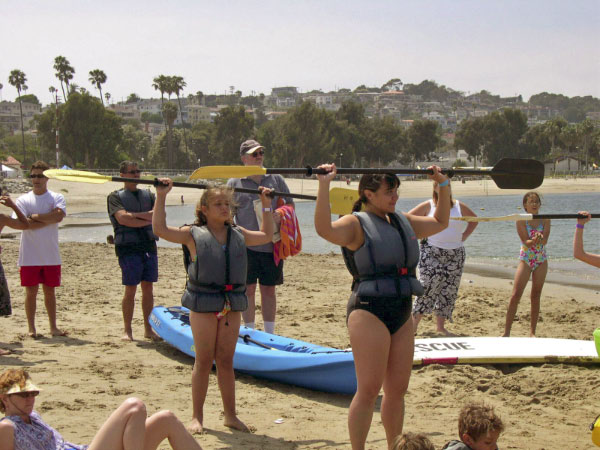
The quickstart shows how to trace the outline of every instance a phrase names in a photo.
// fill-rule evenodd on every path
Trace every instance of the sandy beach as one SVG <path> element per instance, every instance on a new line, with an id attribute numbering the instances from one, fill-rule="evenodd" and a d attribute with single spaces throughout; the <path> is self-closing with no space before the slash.
<path id="1" fill-rule="evenodd" d="M 26 367 L 43 390 L 36 407 L 47 421 L 75 443 L 87 443 L 108 414 L 129 396 L 138 396 L 146 402 L 150 414 L 164 408 L 174 411 L 185 423 L 191 418 L 190 380 L 193 360 L 162 342 L 154 343 L 141 339 L 143 331 L 139 298 L 134 317 L 134 343 L 121 342 L 122 329 L 120 272 L 113 248 L 106 244 L 61 243 L 63 266 L 63 286 L 57 290 L 59 326 L 71 332 L 69 337 L 50 338 L 43 302 L 38 299 L 37 325 L 43 337 L 37 341 L 27 337 L 23 298 L 17 268 L 18 240 L 3 239 L 2 258 L 13 299 L 13 316 L 0 318 L 0 346 L 14 350 L 12 355 L 0 358 L 1 368 Z M 600 367 L 559 364 L 505 365 L 455 366 L 432 365 L 414 369 L 406 402 L 405 430 L 425 433 L 438 448 L 457 435 L 457 414 L 463 403 L 478 400 L 493 404 L 507 427 L 499 441 L 499 448 L 520 449 L 592 449 L 588 425 L 600 412 Z M 205 407 L 207 433 L 196 437 L 204 449 L 350 449 L 346 421 L 350 396 L 321 393 L 238 374 L 236 387 L 239 418 L 257 429 L 253 434 L 233 432 L 222 425 L 221 402 L 213 371 Z M 349 343 L 345 322 L 345 307 L 351 282 L 340 255 L 300 255 L 286 261 L 286 283 L 279 289 L 277 334 L 345 349 Z M 450 330 L 462 336 L 498 336 L 502 331 L 512 280 L 465 272 Z M 589 340 L 600 323 L 600 293 L 594 290 L 545 283 L 537 336 Z M 155 288 L 155 304 L 168 306 L 179 305 L 185 281 L 180 249 L 159 248 L 159 280 Z M 116 184 L 91 185 L 51 181 L 48 188 L 66 195 L 68 213 L 105 211 L 107 194 L 120 186 Z M 600 192 L 600 179 L 545 180 L 540 192 Z M 482 195 L 520 194 L 524 191 L 500 191 L 488 180 L 453 184 L 455 196 Z M 513 329 L 513 336 L 527 336 L 529 320 L 529 287 L 524 296 Z M 422 181 L 402 182 L 401 197 L 425 198 L 431 194 L 431 182 Z M 369 449 L 385 449 L 385 437 L 379 414 L 379 401 L 367 443 Z M 292 192 L 316 194 L 316 181 L 289 180 Z M 202 192 L 178 189 L 168 197 L 175 205 L 184 194 L 186 203 L 196 201 Z M 432 320 L 422 321 L 418 337 L 432 337 L 434 328 Z M 76 224 L 78 219 L 67 217 L 64 224 Z"/>

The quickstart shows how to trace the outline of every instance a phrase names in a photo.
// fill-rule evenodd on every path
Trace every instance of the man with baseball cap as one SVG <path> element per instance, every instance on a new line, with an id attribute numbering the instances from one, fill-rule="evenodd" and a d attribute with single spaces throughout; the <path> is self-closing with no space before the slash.
<path id="1" fill-rule="evenodd" d="M 254 329 L 255 321 L 255 296 L 257 281 L 260 286 L 262 315 L 264 324 L 264 330 L 269 333 L 274 333 L 276 310 L 276 286 L 283 284 L 283 260 L 276 266 L 273 254 L 273 243 L 247 248 L 248 262 L 246 292 L 248 299 L 248 309 L 242 313 L 245 325 Z M 259 226 L 255 203 L 260 200 L 258 195 L 236 192 L 235 199 L 237 206 L 235 221 L 238 225 L 250 230 L 259 230 Z M 256 189 L 260 186 L 270 188 L 275 191 L 289 193 L 289 189 L 281 175 L 266 174 L 250 176 L 242 179 L 234 178 L 228 180 L 227 185 L 234 188 L 238 187 Z M 243 142 L 240 147 L 240 156 L 244 165 L 262 167 L 265 149 L 260 143 L 251 139 Z M 271 211 L 274 212 L 278 205 L 278 201 L 293 206 L 293 199 L 288 197 L 276 197 L 272 199 Z M 280 221 L 280 215 L 275 213 L 274 220 L 277 225 Z"/>

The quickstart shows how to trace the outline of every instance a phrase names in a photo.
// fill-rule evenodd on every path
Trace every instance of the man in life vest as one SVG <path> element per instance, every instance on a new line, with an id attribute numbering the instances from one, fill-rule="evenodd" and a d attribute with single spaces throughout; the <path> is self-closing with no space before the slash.
<path id="1" fill-rule="evenodd" d="M 145 331 L 144 337 L 155 340 L 159 339 L 150 326 L 148 319 L 154 306 L 153 291 L 153 283 L 158 280 L 157 238 L 152 231 L 152 219 L 155 195 L 146 189 L 138 189 L 136 182 L 125 182 L 122 189 L 112 192 L 107 199 L 108 214 L 114 229 L 114 237 L 115 251 L 118 258 L 122 273 L 122 283 L 125 287 L 122 303 L 124 326 L 123 340 L 133 341 L 132 324 L 137 286 L 141 283 L 142 295 L 142 307 Z M 123 161 L 120 166 L 120 176 L 128 178 L 139 178 L 141 172 L 138 168 L 137 163 L 130 161 Z"/>
<path id="2" fill-rule="evenodd" d="M 272 242 L 264 245 L 247 247 L 248 263 L 247 269 L 246 292 L 248 300 L 248 309 L 242 313 L 245 326 L 255 328 L 255 296 L 257 282 L 260 286 L 262 317 L 265 331 L 274 334 L 276 311 L 276 286 L 283 284 L 283 259 L 276 266 L 273 253 L 274 249 Z M 260 201 L 258 194 L 252 194 L 236 192 L 234 197 L 236 205 L 235 223 L 249 230 L 259 230 L 259 226 L 256 209 L 256 203 Z M 289 189 L 281 175 L 265 174 L 267 175 L 253 175 L 242 179 L 234 178 L 228 180 L 227 185 L 233 188 L 238 187 L 256 189 L 261 186 L 269 188 L 275 191 L 289 193 Z M 263 166 L 264 147 L 254 140 L 247 140 L 240 145 L 240 158 L 245 166 Z M 280 197 L 273 197 L 271 213 L 277 208 Z M 283 197 L 285 204 L 294 206 L 293 199 L 289 197 Z M 280 222 L 280 214 L 273 214 L 274 221 L 277 227 Z"/>

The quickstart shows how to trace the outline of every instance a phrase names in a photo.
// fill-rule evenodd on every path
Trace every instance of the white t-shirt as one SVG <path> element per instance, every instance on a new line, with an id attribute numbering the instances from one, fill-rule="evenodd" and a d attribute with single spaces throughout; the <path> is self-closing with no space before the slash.
<path id="1" fill-rule="evenodd" d="M 19 255 L 18 266 L 39 266 L 60 265 L 61 261 L 58 242 L 58 223 L 50 224 L 42 228 L 34 230 L 23 230 L 21 236 Z M 36 195 L 31 191 L 17 198 L 16 204 L 27 217 L 33 214 L 43 214 L 51 212 L 56 208 L 61 208 L 66 215 L 66 203 L 63 195 L 50 191 L 40 195 Z M 17 218 L 14 212 L 12 217 Z"/>
<path id="2" fill-rule="evenodd" d="M 446 249 L 455 249 L 463 246 L 462 235 L 467 227 L 467 223 L 460 221 L 450 220 L 447 228 L 442 231 L 427 238 L 429 244 L 436 247 Z M 450 211 L 450 217 L 462 217 L 462 214 L 459 201 L 456 199 Z M 429 200 L 430 204 L 430 211 L 428 216 L 433 217 L 436 210 L 433 200 Z"/>

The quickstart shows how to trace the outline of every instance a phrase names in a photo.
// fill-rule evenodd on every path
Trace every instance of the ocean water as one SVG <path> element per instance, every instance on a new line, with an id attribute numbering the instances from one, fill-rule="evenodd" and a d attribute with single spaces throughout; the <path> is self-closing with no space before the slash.
<path id="1" fill-rule="evenodd" d="M 514 221 L 480 223 L 465 244 L 468 264 L 493 266 L 510 270 L 515 268 L 518 262 L 520 243 Z M 553 220 L 547 248 L 551 271 L 581 278 L 600 281 L 600 270 L 574 260 L 572 256 L 572 243 L 576 220 Z M 582 209 L 598 213 L 599 221 L 593 220 L 585 227 L 585 247 L 587 252 L 600 253 L 600 195 L 587 193 L 585 194 L 549 194 L 543 196 L 540 214 L 561 213 L 575 213 Z M 459 197 L 461 201 L 467 205 L 479 216 L 499 216 L 525 212 L 522 208 L 522 195 L 508 195 L 506 196 L 487 196 Z M 340 249 L 317 236 L 313 226 L 314 202 L 297 202 L 296 209 L 303 239 L 303 252 L 315 254 L 340 253 Z M 106 236 L 113 233 L 106 213 L 81 213 L 72 216 L 84 218 L 105 218 L 108 224 L 94 227 L 70 227 L 61 229 L 59 235 L 60 241 L 93 242 L 106 242 Z M 177 226 L 193 222 L 194 206 L 190 205 L 167 206 L 167 223 Z M 408 211 L 424 199 L 399 198 L 397 211 Z M 158 245 L 176 247 L 179 246 L 161 240 Z"/>

